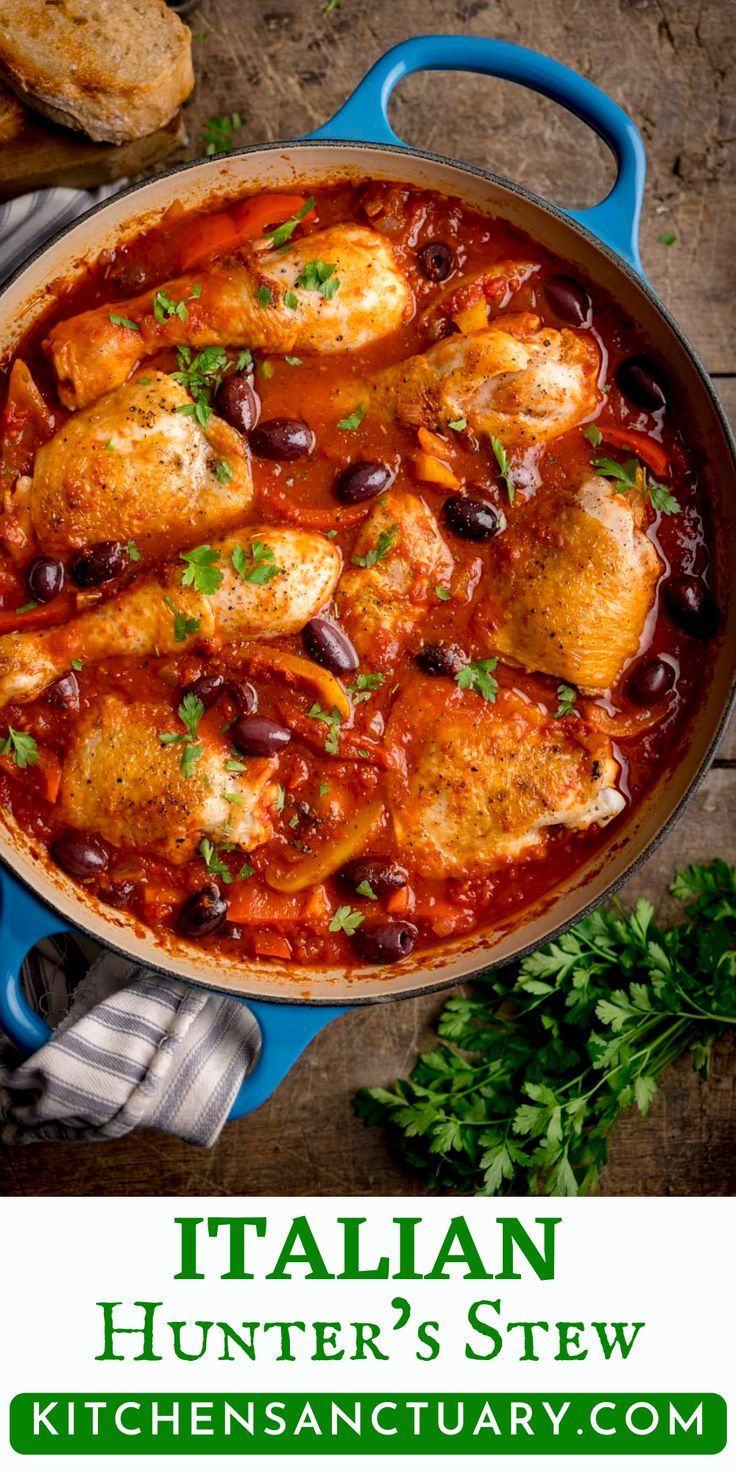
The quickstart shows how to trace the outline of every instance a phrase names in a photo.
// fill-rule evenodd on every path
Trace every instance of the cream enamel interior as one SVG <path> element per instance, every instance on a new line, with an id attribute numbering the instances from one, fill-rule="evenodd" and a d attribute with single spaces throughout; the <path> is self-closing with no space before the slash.
<path id="1" fill-rule="evenodd" d="M 0 854 L 23 882 L 69 922 L 145 964 L 200 984 L 248 997 L 291 1002 L 365 1003 L 451 983 L 480 969 L 498 966 L 572 921 L 626 875 L 668 825 L 706 767 L 731 699 L 736 651 L 736 461 L 725 422 L 704 375 L 684 340 L 633 274 L 560 214 L 492 176 L 409 150 L 349 144 L 307 143 L 282 145 L 208 161 L 164 175 L 107 204 L 48 247 L 0 294 L 0 354 L 4 360 L 50 301 L 103 250 L 157 221 L 176 198 L 189 209 L 257 189 L 290 189 L 339 179 L 386 178 L 430 187 L 511 221 L 610 293 L 646 334 L 677 388 L 677 401 L 688 409 L 688 438 L 695 444 L 718 518 L 716 593 L 726 618 L 712 666 L 704 676 L 704 687 L 687 746 L 628 821 L 616 827 L 594 860 L 545 900 L 544 908 L 504 933 L 488 933 L 438 947 L 430 959 L 414 958 L 391 968 L 363 967 L 351 973 L 270 962 L 208 961 L 202 952 L 173 937 L 165 946 L 140 923 L 81 897 L 78 889 L 60 873 L 53 873 L 6 816 L 0 839 Z"/>

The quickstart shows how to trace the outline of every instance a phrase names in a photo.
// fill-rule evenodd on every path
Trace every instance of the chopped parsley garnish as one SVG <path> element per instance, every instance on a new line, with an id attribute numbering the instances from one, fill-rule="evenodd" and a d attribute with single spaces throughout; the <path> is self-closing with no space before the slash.
<path id="1" fill-rule="evenodd" d="M 26 603 L 15 610 L 17 614 L 22 614 L 33 610 L 38 607 L 38 600 L 30 600 Z"/>
<path id="2" fill-rule="evenodd" d="M 305 290 L 318 292 L 326 299 L 331 299 L 337 292 L 340 284 L 339 280 L 335 275 L 336 265 L 323 262 L 321 259 L 307 261 L 295 284 Z"/>
<path id="3" fill-rule="evenodd" d="M 259 540 L 255 540 L 247 551 L 239 542 L 234 546 L 231 553 L 231 562 L 237 574 L 245 581 L 259 585 L 267 584 L 283 570 L 276 564 L 273 549 Z"/>
<path id="4" fill-rule="evenodd" d="M 582 431 L 583 435 L 594 448 L 598 447 L 602 441 L 603 437 L 601 430 L 594 424 L 588 424 Z"/>
<path id="5" fill-rule="evenodd" d="M 195 744 L 200 720 L 205 712 L 202 702 L 190 691 L 183 698 L 178 709 L 178 715 L 186 730 L 181 733 L 158 733 L 161 745 L 182 745 L 181 770 L 184 777 L 188 779 L 192 777 L 195 765 L 202 755 L 204 748 Z"/>
<path id="6" fill-rule="evenodd" d="M 201 135 L 205 148 L 205 156 L 211 156 L 217 153 L 230 151 L 234 146 L 233 133 L 239 130 L 242 126 L 242 119 L 236 111 L 231 114 L 215 116 L 207 120 L 203 126 Z"/>
<path id="7" fill-rule="evenodd" d="M 184 642 L 198 632 L 200 625 L 200 619 L 188 616 L 177 608 L 173 601 L 168 597 L 164 597 L 164 603 L 174 617 L 174 638 L 177 643 Z"/>
<path id="8" fill-rule="evenodd" d="M 219 483 L 226 484 L 232 481 L 234 473 L 233 469 L 229 461 L 223 459 L 217 462 L 215 466 L 215 476 Z"/>
<path id="9" fill-rule="evenodd" d="M 338 421 L 337 427 L 343 430 L 352 431 L 356 430 L 362 422 L 366 413 L 366 407 L 363 403 L 359 403 L 350 415 Z"/>
<path id="10" fill-rule="evenodd" d="M 126 544 L 126 551 L 131 561 L 138 562 L 142 560 L 142 554 L 134 541 L 128 540 Z"/>
<path id="11" fill-rule="evenodd" d="M 247 769 L 246 764 L 234 756 L 225 763 L 225 770 L 229 772 L 243 774 Z M 227 727 L 223 728 L 223 731 L 229 729 L 230 725 L 234 724 L 232 721 Z"/>
<path id="12" fill-rule="evenodd" d="M 141 386 L 149 386 L 153 381 L 150 376 L 143 376 L 136 379 L 137 384 Z"/>
<path id="13" fill-rule="evenodd" d="M 346 687 L 354 705 L 370 700 L 372 693 L 381 687 L 386 677 L 379 673 L 366 671 L 358 674 L 354 682 Z"/>
<path id="14" fill-rule="evenodd" d="M 220 552 L 206 544 L 185 553 L 180 553 L 179 557 L 186 565 L 181 581 L 183 586 L 193 586 L 196 592 L 205 595 L 213 595 L 222 584 L 223 576 L 221 569 L 217 565 L 220 560 Z"/>
<path id="15" fill-rule="evenodd" d="M 370 568 L 385 557 L 394 545 L 398 531 L 398 524 L 393 524 L 387 529 L 380 531 L 376 547 L 370 550 L 364 555 L 352 555 L 351 564 L 364 568 Z"/>
<path id="16" fill-rule="evenodd" d="M 436 585 L 434 590 L 437 597 L 440 601 L 450 601 L 452 598 L 452 593 L 446 588 L 440 585 Z"/>
<path id="17" fill-rule="evenodd" d="M 199 298 L 201 294 L 201 287 L 199 283 L 195 283 L 188 299 L 173 299 L 162 289 L 157 290 L 154 295 L 152 303 L 153 314 L 156 321 L 161 324 L 171 317 L 175 316 L 180 320 L 185 322 L 188 318 L 188 311 L 187 302 Z"/>
<path id="18" fill-rule="evenodd" d="M 285 362 L 290 366 L 300 366 L 302 363 L 302 359 L 296 356 L 290 355 L 285 355 Z"/>
<path id="19" fill-rule="evenodd" d="M 562 683 L 557 686 L 557 696 L 559 703 L 558 707 L 554 713 L 554 717 L 558 719 L 576 714 L 574 708 L 577 697 L 577 692 L 576 688 L 567 684 Z"/>
<path id="20" fill-rule="evenodd" d="M 246 880 L 251 877 L 255 871 L 254 867 L 245 862 L 241 867 L 238 873 L 238 878 L 241 880 Z"/>
<path id="21" fill-rule="evenodd" d="M 271 240 L 273 247 L 277 248 L 285 244 L 292 236 L 297 226 L 305 216 L 315 208 L 315 200 L 310 196 L 296 213 L 278 226 L 264 232 L 267 238 Z"/>
<path id="22" fill-rule="evenodd" d="M 612 488 L 618 493 L 624 493 L 632 490 L 647 495 L 653 508 L 665 515 L 675 514 L 681 510 L 680 504 L 667 487 L 649 480 L 646 467 L 635 458 L 629 459 L 622 465 L 608 457 L 591 461 L 593 467 L 604 477 L 612 482 Z"/>
<path id="23" fill-rule="evenodd" d="M 326 796 L 329 792 L 329 782 L 324 781 L 319 784 L 319 796 L 322 797 Z"/>
<path id="24" fill-rule="evenodd" d="M 84 668 L 82 659 L 73 658 L 71 661 L 71 667 L 76 671 L 80 671 Z"/>
<path id="25" fill-rule="evenodd" d="M 275 803 L 276 810 L 279 812 L 283 811 L 285 803 L 285 796 L 286 798 L 285 790 L 281 785 L 277 785 L 277 793 Z"/>
<path id="26" fill-rule="evenodd" d="M 209 873 L 216 877 L 221 878 L 225 884 L 233 883 L 233 876 L 226 864 L 218 855 L 212 841 L 207 838 L 203 838 L 199 846 L 199 852 L 204 861 Z"/>
<path id="27" fill-rule="evenodd" d="M 495 702 L 498 686 L 493 673 L 497 665 L 497 657 L 468 662 L 455 676 L 455 681 L 459 688 L 474 691 L 490 702 Z"/>
<path id="28" fill-rule="evenodd" d="M 272 290 L 264 284 L 258 287 L 255 293 L 255 297 L 261 307 L 267 307 L 273 305 L 274 299 Z"/>
<path id="29" fill-rule="evenodd" d="M 367 879 L 362 881 L 356 888 L 356 893 L 363 897 L 376 901 L 378 897 Z"/>
<path id="30" fill-rule="evenodd" d="M 259 366 L 259 370 L 263 377 L 269 380 L 274 376 L 274 365 L 268 360 L 263 360 Z"/>
<path id="31" fill-rule="evenodd" d="M 490 435 L 491 444 L 501 478 L 505 485 L 510 505 L 514 503 L 516 487 L 511 473 L 510 462 L 506 451 L 501 441 L 496 436 Z"/>
<path id="32" fill-rule="evenodd" d="M 341 713 L 334 706 L 331 712 L 324 710 L 319 703 L 314 703 L 308 712 L 308 717 L 326 723 L 329 729 L 324 745 L 325 751 L 331 755 L 337 755 L 339 747 L 340 726 L 342 719 Z"/>
<path id="33" fill-rule="evenodd" d="M 36 741 L 32 735 L 9 726 L 7 735 L 0 745 L 0 754 L 11 756 L 14 763 L 21 770 L 31 766 L 39 765 L 40 760 Z"/>
<path id="34" fill-rule="evenodd" d="M 109 319 L 112 324 L 122 326 L 137 332 L 141 331 L 140 325 L 131 319 L 111 311 L 109 314 Z"/>
<path id="35" fill-rule="evenodd" d="M 292 311 L 297 309 L 299 303 L 296 294 L 293 290 L 289 289 L 284 293 L 284 302 L 287 308 Z"/>
<path id="36" fill-rule="evenodd" d="M 205 428 L 212 412 L 212 401 L 223 379 L 226 370 L 232 363 L 226 350 L 220 347 L 209 347 L 194 355 L 188 345 L 182 344 L 177 349 L 177 371 L 170 375 L 184 387 L 194 401 L 177 407 L 177 412 L 193 416 Z M 236 371 L 241 371 L 242 353 L 235 362 Z M 247 361 L 243 366 L 250 366 L 251 356 L 247 351 Z"/>
<path id="37" fill-rule="evenodd" d="M 465 430 L 467 426 L 467 418 L 462 417 L 452 421 L 448 421 L 448 428 L 458 432 Z"/>
<path id="38" fill-rule="evenodd" d="M 670 246 L 677 242 L 677 235 L 672 232 L 666 232 L 659 236 L 659 243 L 660 243 L 666 246 Z"/>
<path id="39" fill-rule="evenodd" d="M 116 451 L 116 446 L 113 440 L 111 438 L 104 447 L 106 451 Z"/>
<path id="40" fill-rule="evenodd" d="M 351 937 L 363 922 L 365 917 L 361 912 L 353 911 L 348 904 L 339 907 L 333 916 L 328 926 L 329 932 L 334 933 L 342 932 Z"/>

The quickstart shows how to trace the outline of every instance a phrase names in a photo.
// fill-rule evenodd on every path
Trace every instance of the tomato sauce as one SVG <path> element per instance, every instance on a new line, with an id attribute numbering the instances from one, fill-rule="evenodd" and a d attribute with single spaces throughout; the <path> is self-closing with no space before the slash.
<path id="1" fill-rule="evenodd" d="M 371 922 L 394 919 L 416 925 L 419 951 L 484 927 L 506 926 L 599 850 L 605 833 L 595 825 L 583 833 L 559 828 L 546 835 L 543 849 L 496 865 L 483 877 L 430 880 L 412 872 L 393 896 L 376 899 L 350 891 L 332 874 L 297 894 L 279 892 L 269 885 L 266 872 L 338 844 L 351 815 L 381 794 L 386 765 L 381 739 L 397 689 L 415 672 L 420 628 L 381 684 L 360 701 L 335 753 L 325 748 L 327 729 L 307 717 L 315 693 L 270 664 L 269 649 L 305 655 L 300 635 L 237 650 L 192 650 L 170 657 L 110 658 L 77 671 L 81 714 L 107 693 L 168 702 L 174 731 L 182 686 L 204 673 L 250 680 L 258 692 L 259 712 L 289 727 L 293 738 L 279 761 L 280 796 L 273 838 L 247 856 L 216 846 L 229 878 L 216 878 L 228 906 L 225 924 L 199 942 L 211 954 L 287 959 L 310 965 L 357 963 L 351 936 L 329 925 L 344 905 Z M 261 402 L 261 420 L 302 418 L 317 436 L 314 455 L 290 462 L 252 458 L 256 502 L 251 521 L 303 526 L 327 532 L 349 565 L 358 531 L 374 502 L 346 508 L 334 496 L 335 477 L 352 461 L 372 459 L 407 468 L 418 451 L 416 428 L 367 415 L 355 430 L 338 428 L 334 395 L 347 380 L 368 376 L 425 349 L 454 328 L 455 318 L 479 296 L 471 278 L 499 262 L 522 261 L 533 267 L 523 284 L 490 303 L 490 320 L 504 312 L 534 312 L 551 327 L 570 326 L 546 288 L 570 269 L 516 229 L 432 192 L 397 185 L 365 183 L 314 190 L 318 210 L 299 225 L 300 234 L 345 221 L 371 225 L 389 239 L 415 296 L 413 318 L 366 350 L 300 360 L 253 352 L 253 383 Z M 707 581 L 711 530 L 698 468 L 681 432 L 684 421 L 669 391 L 664 406 L 642 409 L 622 393 L 617 376 L 621 365 L 648 348 L 607 295 L 577 279 L 592 300 L 591 331 L 601 349 L 604 404 L 594 423 L 602 436 L 597 448 L 580 427 L 512 459 L 517 501 L 506 505 L 503 481 L 487 439 L 460 430 L 443 457 L 461 485 L 488 487 L 506 508 L 505 550 L 513 557 L 517 509 L 541 491 L 552 508 L 555 490 L 584 475 L 596 455 L 624 462 L 632 449 L 677 500 L 681 510 L 668 516 L 648 507 L 649 533 L 665 565 L 660 587 L 682 574 Z M 162 226 L 103 255 L 81 283 L 64 294 L 18 349 L 42 395 L 42 408 L 8 403 L 4 424 L 3 484 L 32 469 L 34 450 L 66 419 L 41 342 L 52 324 L 101 303 L 114 303 L 178 274 L 187 251 L 206 250 L 213 217 L 215 250 L 231 241 L 222 213 L 189 215 L 173 210 Z M 706 678 L 705 642 L 683 631 L 658 595 L 636 660 L 655 653 L 675 668 L 674 688 L 647 709 L 629 697 L 629 669 L 606 697 L 577 697 L 566 720 L 610 727 L 627 805 L 614 831 L 678 751 Z M 20 768 L 10 751 L 0 758 L 0 802 L 39 843 L 50 848 L 62 830 L 54 805 L 59 772 L 78 713 L 56 707 L 44 697 L 0 711 L 0 742 L 10 726 L 34 736 L 41 763 Z M 214 879 L 201 856 L 177 866 L 143 851 L 114 849 L 105 872 L 83 887 L 166 936 L 176 929 L 182 904 Z M 447 488 L 426 481 L 410 487 L 430 505 L 455 560 L 454 582 L 477 584 L 498 575 L 498 549 L 450 534 L 442 520 Z M 7 550 L 0 553 L 0 624 L 4 632 L 38 616 L 53 623 L 69 616 L 70 604 L 16 613 L 28 600 L 21 564 Z M 472 600 L 438 599 L 426 619 L 431 640 L 462 647 L 470 658 L 481 657 Z M 495 678 L 554 711 L 560 681 L 500 662 Z M 419 267 L 419 251 L 436 240 L 450 245 L 455 263 L 449 279 L 434 282 Z M 398 861 L 387 816 L 367 848 Z M 226 688 L 216 710 L 223 727 L 236 719 L 238 707 Z M 109 598 L 140 574 L 133 564 L 99 594 Z M 145 365 L 174 371 L 176 354 L 164 349 Z M 253 873 L 238 878 L 244 858 Z M 71 606 L 86 599 L 71 589 Z"/>

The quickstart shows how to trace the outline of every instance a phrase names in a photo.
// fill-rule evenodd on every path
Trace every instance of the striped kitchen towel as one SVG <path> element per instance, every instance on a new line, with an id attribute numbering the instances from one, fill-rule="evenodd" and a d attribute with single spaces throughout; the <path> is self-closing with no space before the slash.
<path id="1" fill-rule="evenodd" d="M 23 1062 L 0 1033 L 0 1140 L 7 1144 L 66 1139 L 95 1140 L 119 1137 L 139 1125 L 163 1130 L 202 1146 L 215 1143 L 243 1078 L 257 1056 L 260 1034 L 253 1014 L 237 1000 L 205 993 L 140 967 L 80 937 L 67 936 L 42 942 L 26 959 L 22 984 L 32 1003 L 56 1029 L 49 1043 Z M 114 191 L 110 186 L 95 193 L 65 189 L 39 192 L 0 206 L 0 281 L 6 279 L 41 243 L 87 208 Z"/>

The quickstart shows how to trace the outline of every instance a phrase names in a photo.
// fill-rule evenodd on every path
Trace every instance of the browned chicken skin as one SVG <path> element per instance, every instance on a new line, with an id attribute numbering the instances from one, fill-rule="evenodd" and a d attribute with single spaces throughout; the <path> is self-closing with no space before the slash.
<path id="1" fill-rule="evenodd" d="M 171 300 L 185 302 L 186 318 L 173 314 L 158 322 L 154 314 L 152 290 L 111 306 L 97 307 L 53 326 L 46 343 L 64 405 L 80 409 L 123 383 L 138 362 L 166 345 L 185 343 L 196 349 L 214 345 L 257 348 L 276 353 L 300 352 L 330 354 L 357 349 L 393 331 L 412 310 L 412 294 L 396 263 L 391 246 L 380 234 L 364 227 L 345 224 L 309 235 L 282 251 L 249 251 L 241 256 L 165 283 L 163 289 Z M 306 266 L 318 260 L 334 267 L 333 278 L 340 284 L 331 296 L 298 284 Z M 293 294 L 296 305 L 285 303 L 285 292 Z M 136 325 L 111 320 L 111 315 Z"/>

